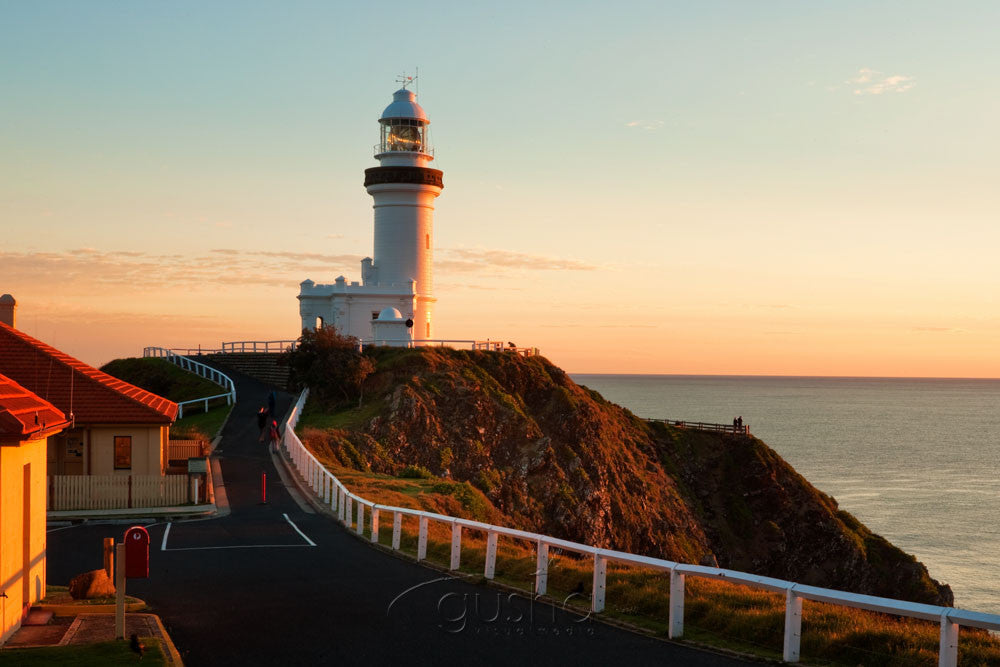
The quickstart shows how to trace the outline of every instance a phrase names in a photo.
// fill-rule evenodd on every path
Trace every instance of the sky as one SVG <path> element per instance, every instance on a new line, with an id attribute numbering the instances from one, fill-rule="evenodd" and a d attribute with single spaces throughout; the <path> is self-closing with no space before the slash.
<path id="1" fill-rule="evenodd" d="M 291 339 L 298 335 L 298 282 L 360 279 L 360 259 L 372 253 L 372 204 L 361 183 L 398 75 L 419 71 L 418 90 L 445 183 L 435 214 L 435 328 L 439 338 L 504 340 L 535 347 L 569 372 L 940 377 L 1000 377 L 1000 164 L 1000 48 L 995 36 L 1000 4 L 993 2 L 464 2 L 68 2 L 0 0 L 0 291 L 18 298 L 18 328 L 92 364 L 141 353 L 143 346 L 214 347 L 223 341 Z"/>

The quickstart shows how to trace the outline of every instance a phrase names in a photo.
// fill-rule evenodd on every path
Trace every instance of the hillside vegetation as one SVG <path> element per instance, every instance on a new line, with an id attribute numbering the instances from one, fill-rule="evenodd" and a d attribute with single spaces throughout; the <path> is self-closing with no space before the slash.
<path id="1" fill-rule="evenodd" d="M 113 360 L 99 369 L 108 374 L 175 402 L 185 401 L 220 394 L 226 391 L 218 385 L 170 363 L 163 359 L 153 358 L 125 358 Z"/>
<path id="2" fill-rule="evenodd" d="M 225 391 L 222 387 L 191 372 L 182 369 L 162 359 L 154 358 L 125 358 L 112 361 L 101 367 L 101 371 L 175 402 L 179 402 L 219 395 Z M 209 401 L 209 410 L 205 413 L 202 403 L 186 406 L 184 418 L 177 420 L 170 428 L 170 438 L 209 440 L 218 432 L 230 411 L 225 398 Z"/>
<path id="3" fill-rule="evenodd" d="M 952 604 L 951 589 L 932 580 L 924 566 L 838 508 L 836 501 L 813 487 L 762 441 L 674 428 L 644 421 L 575 382 L 545 358 L 436 348 L 406 349 L 380 348 L 367 351 L 376 370 L 364 380 L 364 405 L 308 406 L 299 430 L 305 444 L 333 465 L 395 476 L 420 470 L 445 480 L 452 512 L 590 544 L 686 562 L 710 564 L 822 586 L 921 602 Z"/>

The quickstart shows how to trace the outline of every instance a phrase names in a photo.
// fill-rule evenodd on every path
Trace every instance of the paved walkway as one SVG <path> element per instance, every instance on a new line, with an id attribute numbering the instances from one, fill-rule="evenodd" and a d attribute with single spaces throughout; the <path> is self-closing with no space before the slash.
<path id="1" fill-rule="evenodd" d="M 280 480 L 265 447 L 259 443 L 255 415 L 271 388 L 244 376 L 227 371 L 237 384 L 239 400 L 225 428 L 218 451 L 231 514 L 217 519 L 152 524 L 151 578 L 129 581 L 128 593 L 145 599 L 163 620 L 188 665 L 317 664 L 403 664 L 407 665 L 530 664 L 657 664 L 713 667 L 748 664 L 739 660 L 641 636 L 486 587 L 466 582 L 372 548 L 326 517 L 300 508 Z M 85 526 L 49 533 L 49 580 L 65 584 L 75 573 L 100 566 L 101 538 L 121 534 L 121 526 Z M 260 504 L 260 473 L 267 473 L 269 504 Z M 282 413 L 290 406 L 292 396 L 282 393 L 277 406 Z"/>

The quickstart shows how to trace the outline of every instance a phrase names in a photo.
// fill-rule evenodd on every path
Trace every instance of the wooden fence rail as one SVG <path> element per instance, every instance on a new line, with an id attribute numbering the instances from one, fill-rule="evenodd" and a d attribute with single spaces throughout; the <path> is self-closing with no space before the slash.
<path id="1" fill-rule="evenodd" d="M 48 510 L 79 510 L 160 507 L 189 503 L 189 487 L 187 475 L 56 475 L 48 477 Z"/>
<path id="2" fill-rule="evenodd" d="M 168 460 L 185 461 L 189 458 L 206 456 L 208 452 L 207 442 L 203 440 L 169 440 Z"/>

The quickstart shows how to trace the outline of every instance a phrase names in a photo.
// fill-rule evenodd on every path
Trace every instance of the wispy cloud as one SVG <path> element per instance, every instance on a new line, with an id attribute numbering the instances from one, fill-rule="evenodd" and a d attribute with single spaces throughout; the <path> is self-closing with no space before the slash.
<path id="1" fill-rule="evenodd" d="M 663 120 L 635 120 L 625 123 L 625 127 L 631 128 L 635 128 L 650 131 L 657 130 L 663 127 L 665 123 Z"/>
<path id="2" fill-rule="evenodd" d="M 965 329 L 950 327 L 942 327 L 925 326 L 921 327 L 914 327 L 911 331 L 929 333 L 967 333 Z"/>
<path id="3" fill-rule="evenodd" d="M 858 71 L 857 75 L 845 81 L 846 85 L 850 87 L 854 95 L 880 95 L 884 93 L 903 93 L 913 88 L 915 84 L 915 78 L 911 76 L 896 74 L 885 76 L 883 72 L 869 68 L 863 67 Z"/>
<path id="4" fill-rule="evenodd" d="M 444 271 L 469 272 L 478 272 L 494 270 L 556 270 L 585 271 L 596 270 L 597 266 L 583 261 L 567 258 L 528 254 L 502 250 L 450 248 L 443 248 L 438 251 L 439 257 L 435 263 L 436 267 Z"/>
<path id="5" fill-rule="evenodd" d="M 249 251 L 226 248 L 213 249 L 205 253 L 188 255 L 101 251 L 90 248 L 79 248 L 57 252 L 0 252 L 0 264 L 3 268 L 5 285 L 30 284 L 36 286 L 41 285 L 67 293 L 79 294 L 88 292 L 107 293 L 111 290 L 128 292 L 175 288 L 194 289 L 210 289 L 214 286 L 277 286 L 294 288 L 305 278 L 310 276 L 321 281 L 330 280 L 339 273 L 359 270 L 360 256 L 272 251 Z"/>

